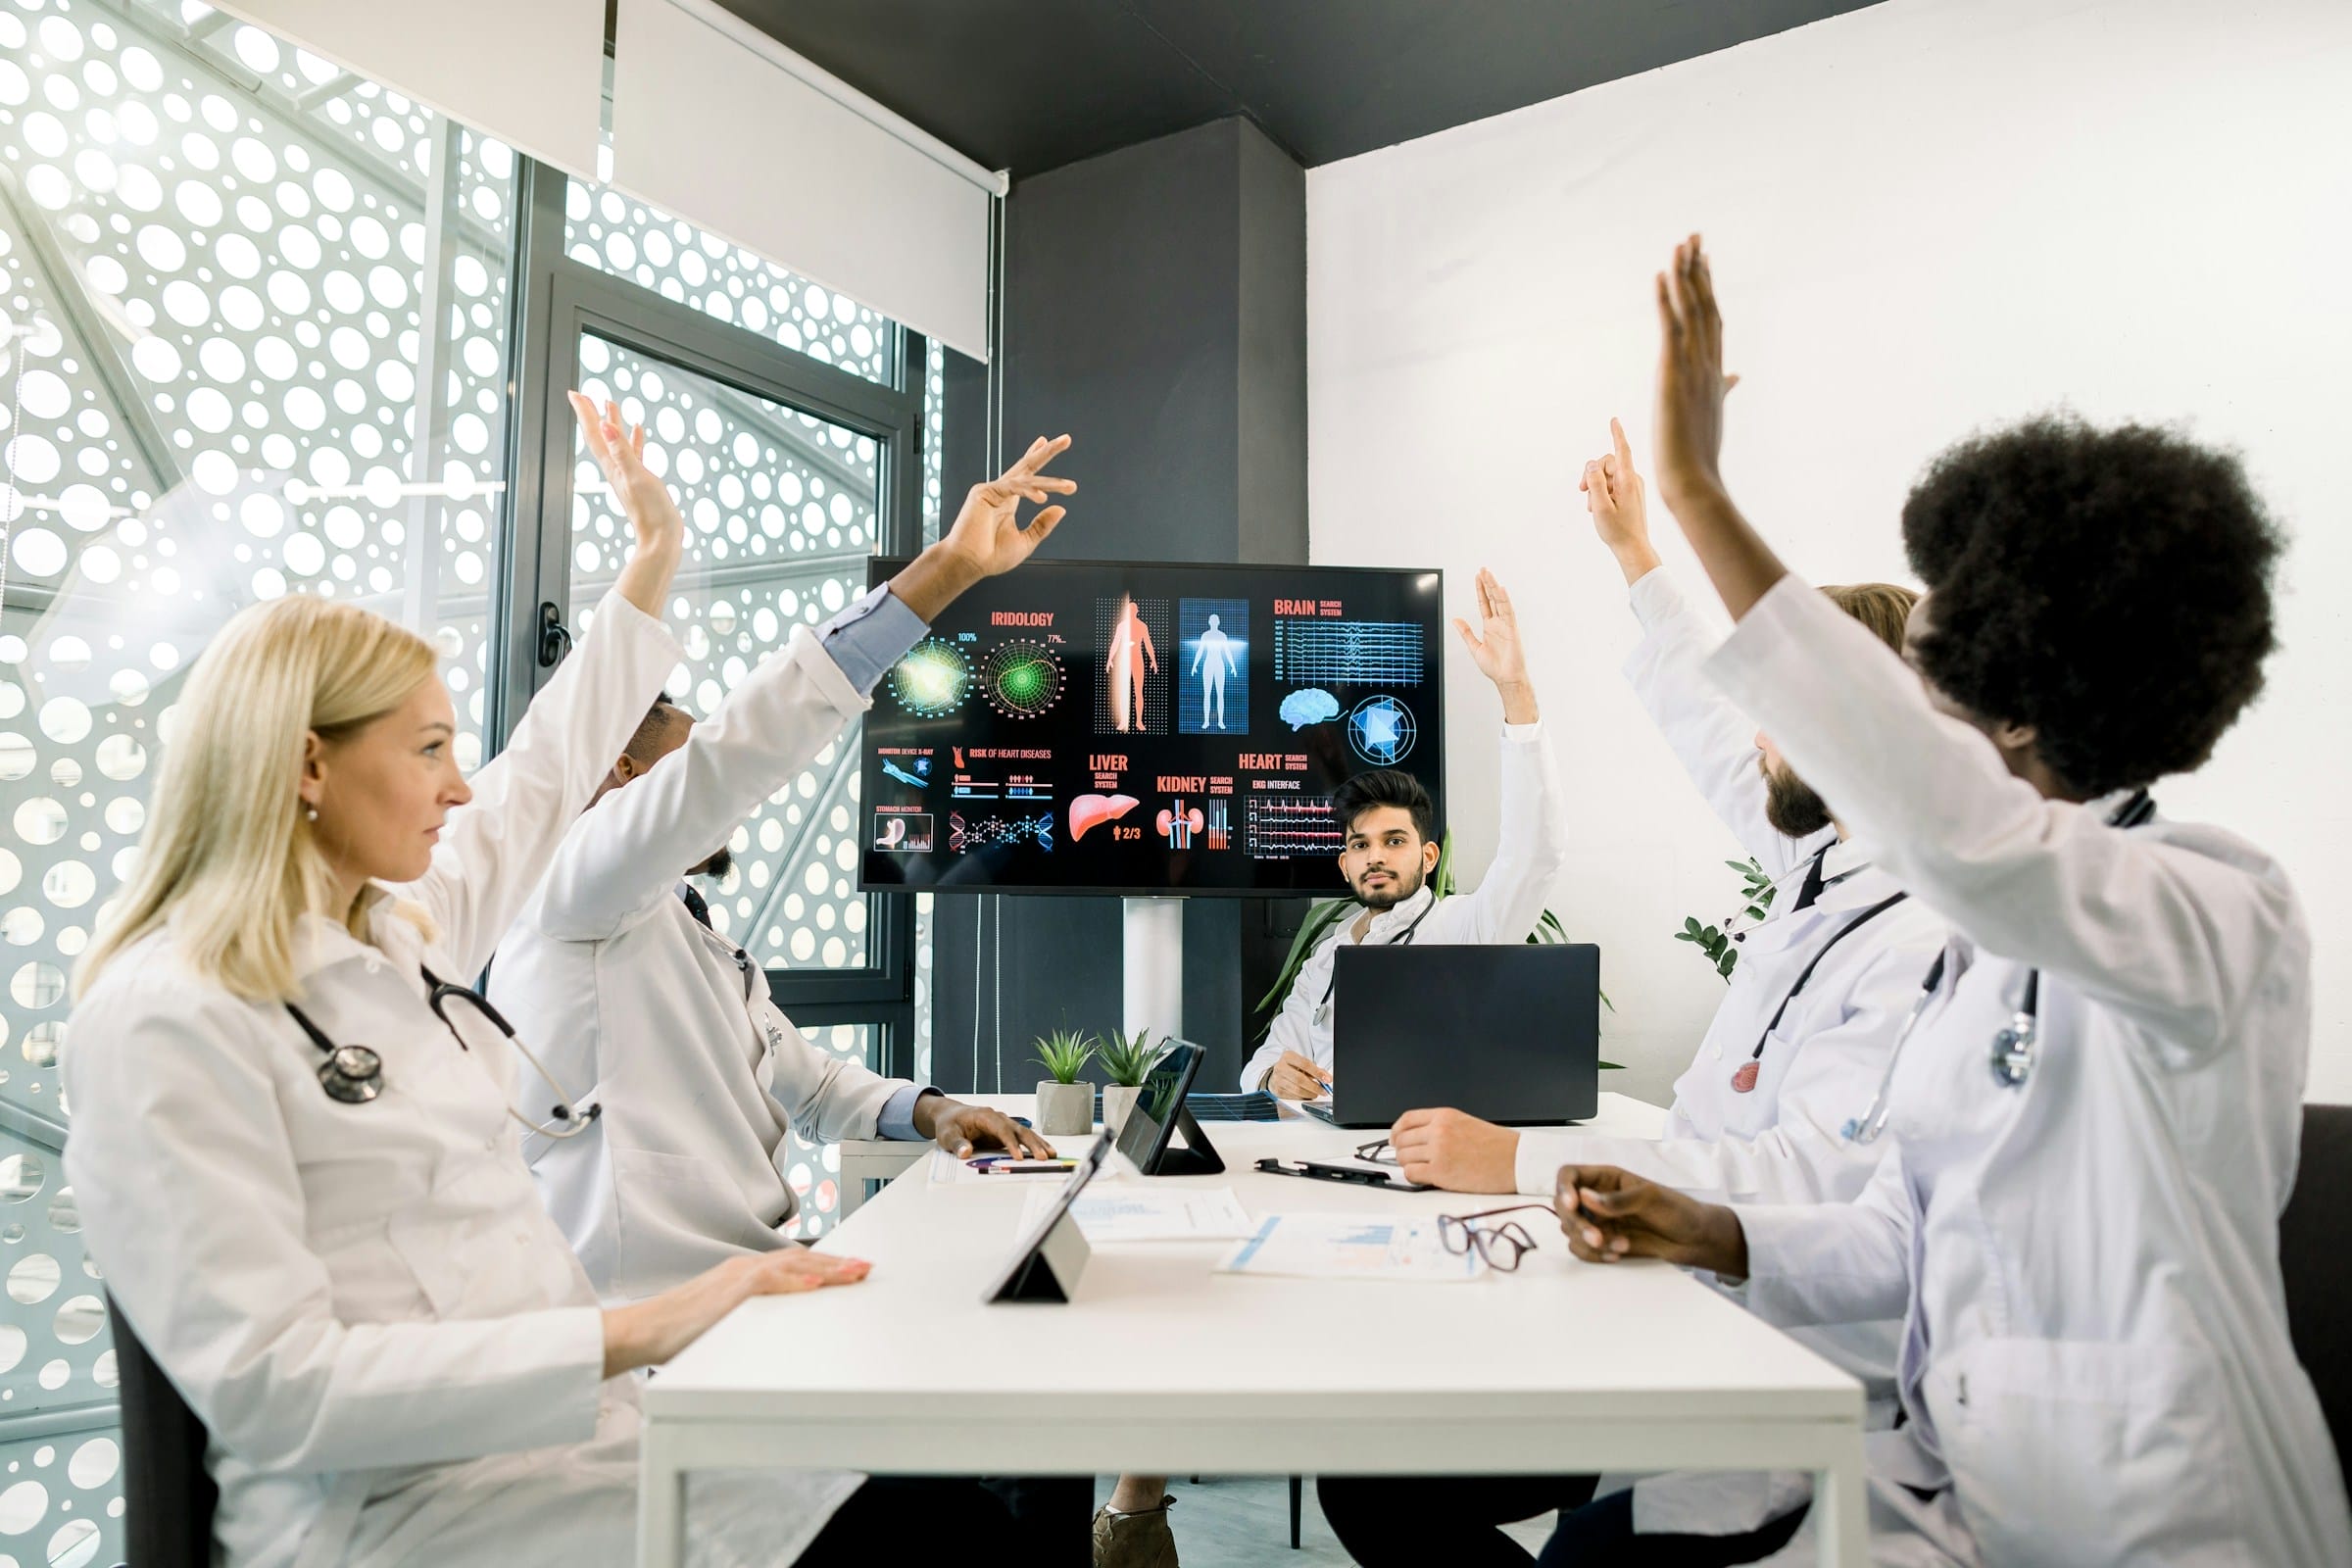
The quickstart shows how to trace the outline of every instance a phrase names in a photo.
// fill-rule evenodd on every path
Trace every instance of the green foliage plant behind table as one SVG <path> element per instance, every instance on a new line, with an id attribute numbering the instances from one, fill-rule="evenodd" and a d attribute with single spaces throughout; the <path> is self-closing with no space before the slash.
<path id="1" fill-rule="evenodd" d="M 1682 931 L 1676 933 L 1675 940 L 1697 945 L 1727 985 L 1740 957 L 1738 946 L 1722 927 L 1702 924 L 1694 917 L 1687 917 Z M 1744 861 L 1728 859 L 1725 863 L 1740 874 L 1743 882 L 1741 914 L 1750 922 L 1765 919 L 1775 893 L 1774 879 L 1752 858 Z"/>

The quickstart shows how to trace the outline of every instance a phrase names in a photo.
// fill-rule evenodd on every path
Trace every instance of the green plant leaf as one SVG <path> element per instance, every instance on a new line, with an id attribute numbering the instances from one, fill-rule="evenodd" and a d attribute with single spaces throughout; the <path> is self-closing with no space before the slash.
<path id="1" fill-rule="evenodd" d="M 1073 1030 L 1062 1029 L 1037 1040 L 1038 1052 L 1034 1058 L 1056 1083 L 1074 1084 L 1089 1061 L 1097 1054 L 1101 1042 Z"/>
<path id="2" fill-rule="evenodd" d="M 1132 1088 L 1143 1085 L 1168 1045 L 1165 1037 L 1154 1041 L 1149 1029 L 1142 1029 L 1131 1038 L 1116 1030 L 1110 1031 L 1097 1053 L 1110 1085 Z"/>

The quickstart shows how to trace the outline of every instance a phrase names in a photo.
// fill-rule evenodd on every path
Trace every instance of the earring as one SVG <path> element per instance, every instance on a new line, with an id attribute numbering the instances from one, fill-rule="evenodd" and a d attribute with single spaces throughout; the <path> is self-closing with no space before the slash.
<path id="1" fill-rule="evenodd" d="M 311 805 L 306 803 L 304 807 L 304 812 L 306 819 L 315 824 L 319 816 L 316 805 Z"/>

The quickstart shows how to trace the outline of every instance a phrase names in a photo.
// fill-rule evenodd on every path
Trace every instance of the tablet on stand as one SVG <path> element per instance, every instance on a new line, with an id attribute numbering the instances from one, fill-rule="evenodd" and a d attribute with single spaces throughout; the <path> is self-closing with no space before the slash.
<path id="1" fill-rule="evenodd" d="M 1146 1079 L 1145 1092 L 1122 1126 L 1116 1144 L 1117 1152 L 1146 1176 L 1209 1175 L 1223 1173 L 1227 1167 L 1186 1102 L 1205 1054 L 1202 1047 L 1187 1042 L 1173 1040 Z M 1173 1135 L 1182 1133 L 1183 1147 L 1172 1147 Z"/>
<path id="2" fill-rule="evenodd" d="M 1091 1256 L 1091 1249 L 1071 1211 L 1073 1203 L 1103 1163 L 1111 1145 L 1107 1139 L 1099 1139 L 1062 1188 L 1048 1215 L 1024 1237 L 1012 1262 L 997 1284 L 984 1294 L 984 1301 L 1068 1302 Z"/>

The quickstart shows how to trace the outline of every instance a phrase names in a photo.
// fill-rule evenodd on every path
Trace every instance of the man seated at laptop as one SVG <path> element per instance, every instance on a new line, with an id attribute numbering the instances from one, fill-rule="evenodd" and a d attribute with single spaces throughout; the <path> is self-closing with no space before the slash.
<path id="1" fill-rule="evenodd" d="M 1567 853 L 1564 810 L 1510 599 L 1493 573 L 1482 569 L 1477 578 L 1481 627 L 1475 634 L 1463 619 L 1454 623 L 1470 658 L 1501 697 L 1499 829 L 1495 854 L 1478 888 L 1438 901 L 1429 881 L 1442 852 L 1433 803 L 1416 778 L 1390 768 L 1356 774 L 1344 781 L 1333 797 L 1333 819 L 1344 835 L 1338 872 L 1361 907 L 1355 916 L 1342 921 L 1304 961 L 1261 1047 L 1242 1071 L 1241 1087 L 1300 1101 L 1319 1099 L 1333 1084 L 1334 956 L 1345 945 L 1521 943 L 1534 931 Z"/>
<path id="2" fill-rule="evenodd" d="M 1561 1164 L 1608 1162 L 1717 1201 L 1818 1202 L 1849 1200 L 1864 1187 L 1884 1149 L 1844 1138 L 1842 1125 L 1872 1102 L 1901 1022 L 1944 945 L 1944 923 L 1905 896 L 1745 717 L 1702 673 L 1713 640 L 1662 570 L 1646 531 L 1642 488 L 1621 427 L 1612 420 L 1613 452 L 1587 465 L 1582 483 L 1595 530 L 1621 565 L 1643 635 L 1626 669 L 1640 699 L 1694 784 L 1747 853 L 1779 876 L 1763 921 L 1733 920 L 1740 956 L 1729 989 L 1677 1090 L 1663 1139 L 1647 1141 L 1559 1129 L 1510 1131 L 1448 1108 L 1408 1110 L 1391 1129 L 1391 1148 L 1408 1179 L 1462 1192 L 1550 1195 Z M 1741 1562 L 1762 1555 L 1775 1528 L 1792 1530 L 1808 1490 L 1802 1476 L 1729 1473 L 1660 1477 L 1578 1517 L 1575 1527 L 1714 1538 L 1730 1555 L 1708 1556 L 1703 1546 L 1673 1560 Z M 1486 1545 L 1499 1524 L 1583 1504 L 1595 1482 L 1589 1478 L 1323 1482 L 1320 1497 L 1336 1532 L 1363 1565 L 1398 1561 L 1386 1545 L 1401 1513 L 1451 1520 Z M 1797 1330 L 1795 1335 L 1865 1381 L 1878 1418 L 1891 1421 L 1896 1323 Z M 1899 653 L 1914 592 L 1890 584 L 1822 590 Z"/>

